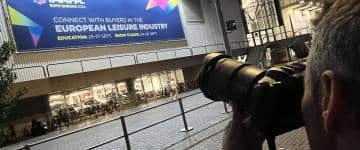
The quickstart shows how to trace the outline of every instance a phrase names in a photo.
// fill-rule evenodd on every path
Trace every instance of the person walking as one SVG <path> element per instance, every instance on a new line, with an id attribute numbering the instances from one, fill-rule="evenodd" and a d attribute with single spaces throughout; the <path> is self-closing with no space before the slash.
<path id="1" fill-rule="evenodd" d="M 171 92 L 171 96 L 173 100 L 176 100 L 178 97 L 178 91 L 179 93 L 178 88 L 177 82 L 173 79 L 171 79 L 170 84 Z"/>

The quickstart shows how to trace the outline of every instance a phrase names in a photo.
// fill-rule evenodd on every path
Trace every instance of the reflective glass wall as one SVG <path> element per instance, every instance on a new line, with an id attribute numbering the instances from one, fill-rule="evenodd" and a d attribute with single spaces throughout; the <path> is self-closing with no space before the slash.
<path id="1" fill-rule="evenodd" d="M 128 88 L 127 82 L 123 81 L 111 83 L 93 85 L 93 86 L 81 89 L 66 91 L 54 94 L 49 97 L 49 101 L 53 116 L 61 118 L 69 118 L 67 119 L 59 119 L 62 120 L 66 120 L 80 118 L 84 116 L 95 115 L 102 113 L 102 114 L 116 110 L 119 110 L 123 106 L 127 106 L 133 104 L 133 102 L 145 102 L 166 97 L 170 95 L 170 81 L 173 80 L 178 84 L 179 90 L 181 92 L 185 91 L 185 82 L 182 69 L 172 70 L 152 73 L 139 76 L 132 80 L 131 80 L 134 89 L 130 90 Z M 131 100 L 129 91 L 134 91 L 136 99 Z"/>

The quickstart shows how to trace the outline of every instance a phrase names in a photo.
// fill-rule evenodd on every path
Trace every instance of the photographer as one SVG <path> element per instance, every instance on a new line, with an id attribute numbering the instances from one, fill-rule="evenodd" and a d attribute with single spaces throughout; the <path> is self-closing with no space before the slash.
<path id="1" fill-rule="evenodd" d="M 325 8 L 317 21 L 314 21 L 316 33 L 313 40 L 313 43 L 305 73 L 305 90 L 302 102 L 302 111 L 309 142 L 312 150 L 360 150 L 360 104 L 358 92 L 360 91 L 360 0 L 334 0 L 325 2 Z M 240 111 L 239 106 L 236 102 L 231 101 L 234 113 L 233 120 L 229 125 L 225 134 L 224 145 L 223 149 L 228 150 L 261 150 L 264 139 L 257 131 L 243 124 L 246 114 Z"/>

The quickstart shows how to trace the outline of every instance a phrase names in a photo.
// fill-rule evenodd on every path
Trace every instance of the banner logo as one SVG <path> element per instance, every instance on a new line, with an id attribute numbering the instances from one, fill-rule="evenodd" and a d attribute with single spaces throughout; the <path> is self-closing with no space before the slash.
<path id="1" fill-rule="evenodd" d="M 67 4 L 72 5 L 70 4 L 77 5 L 85 5 L 85 1 L 83 0 L 49 0 L 49 3 L 54 3 L 63 4 Z"/>
<path id="2" fill-rule="evenodd" d="M 167 13 L 170 13 L 178 4 L 179 0 L 149 0 L 147 5 L 146 10 L 149 10 L 153 8 L 159 7 L 164 11 Z"/>
<path id="3" fill-rule="evenodd" d="M 34 3 L 41 5 L 43 5 L 47 3 L 46 0 L 34 0 Z"/>
<path id="4" fill-rule="evenodd" d="M 9 6 L 9 12 L 11 19 L 11 23 L 12 25 L 28 27 L 29 31 L 31 35 L 34 46 L 35 47 L 39 46 L 38 45 L 39 40 L 43 30 L 43 27 L 42 27 L 32 20 L 24 15 L 13 8 Z"/>
<path id="5" fill-rule="evenodd" d="M 65 8 L 63 9 L 69 8 L 67 9 L 76 8 L 82 8 L 80 9 L 86 8 L 86 4 L 85 0 L 33 0 L 34 2 L 35 3 L 41 6 L 48 3 L 48 7 L 53 8 Z"/>

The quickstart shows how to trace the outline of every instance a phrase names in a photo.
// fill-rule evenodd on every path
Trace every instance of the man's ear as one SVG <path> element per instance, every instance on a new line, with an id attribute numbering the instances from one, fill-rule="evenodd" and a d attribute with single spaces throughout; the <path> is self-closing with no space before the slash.
<path id="1" fill-rule="evenodd" d="M 343 82 L 333 71 L 329 70 L 324 72 L 323 72 L 321 76 L 321 84 L 322 82 L 321 88 L 322 92 L 321 97 L 322 115 L 324 123 L 324 127 L 326 131 L 327 132 L 331 134 L 336 134 L 342 126 L 346 115 L 346 108 L 344 96 L 345 96 L 345 87 Z"/>

